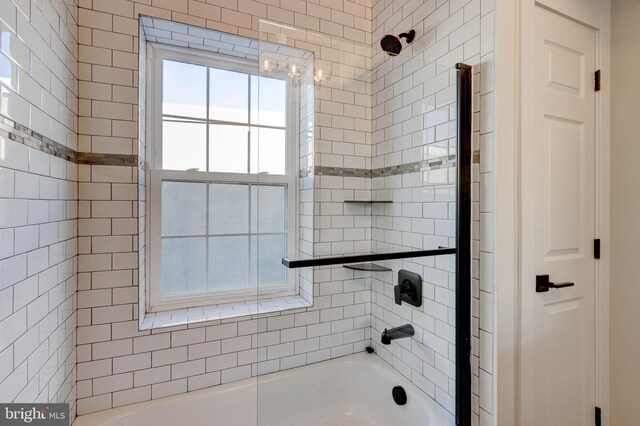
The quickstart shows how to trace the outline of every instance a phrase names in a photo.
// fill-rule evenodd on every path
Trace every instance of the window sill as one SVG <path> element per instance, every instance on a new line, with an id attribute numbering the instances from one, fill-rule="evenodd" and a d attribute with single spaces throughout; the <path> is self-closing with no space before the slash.
<path id="1" fill-rule="evenodd" d="M 271 313 L 310 307 L 314 304 L 306 300 L 298 295 L 286 297 L 266 299 L 256 301 L 251 301 L 205 307 L 182 309 L 153 313 L 146 313 L 140 322 L 140 330 L 160 329 L 162 328 L 193 324 L 205 322 L 250 316 L 254 315 Z"/>

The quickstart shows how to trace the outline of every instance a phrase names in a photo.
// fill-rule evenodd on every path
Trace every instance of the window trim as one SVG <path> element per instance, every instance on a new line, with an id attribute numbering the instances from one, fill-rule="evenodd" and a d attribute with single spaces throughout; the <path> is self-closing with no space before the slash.
<path id="1" fill-rule="evenodd" d="M 274 184 L 286 185 L 287 209 L 287 256 L 295 256 L 298 227 L 298 174 L 297 161 L 299 149 L 297 139 L 299 122 L 297 116 L 299 107 L 296 101 L 297 87 L 286 74 L 268 75 L 287 81 L 286 154 L 284 175 L 192 171 L 160 170 L 162 151 L 162 64 L 165 59 L 262 76 L 256 64 L 241 59 L 213 53 L 155 43 L 147 43 L 147 68 L 148 87 L 153 88 L 147 95 L 147 141 L 146 145 L 147 169 L 146 195 L 147 201 L 146 242 L 147 248 L 146 279 L 146 312 L 154 312 L 235 303 L 243 303 L 268 298 L 293 296 L 299 294 L 299 278 L 294 270 L 287 270 L 287 285 L 267 286 L 259 285 L 255 288 L 227 290 L 214 293 L 204 292 L 175 296 L 161 296 L 160 288 L 161 284 L 161 184 L 163 180 L 218 183 Z"/>

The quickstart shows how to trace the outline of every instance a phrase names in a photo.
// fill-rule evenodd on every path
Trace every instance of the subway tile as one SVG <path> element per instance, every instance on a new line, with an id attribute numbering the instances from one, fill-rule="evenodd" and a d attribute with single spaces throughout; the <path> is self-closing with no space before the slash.
<path id="1" fill-rule="evenodd" d="M 115 369 L 115 358 L 127 355 L 131 355 L 132 351 L 132 339 L 123 339 L 121 340 L 115 340 L 104 342 L 94 343 L 92 346 L 92 358 L 95 360 L 109 358 L 114 358 L 114 371 Z"/>
<path id="2" fill-rule="evenodd" d="M 145 386 L 114 392 L 112 395 L 113 408 L 121 406 L 133 404 L 139 402 L 147 401 L 151 399 L 151 386 Z"/>
<path id="3" fill-rule="evenodd" d="M 164 333 L 166 334 L 161 334 L 145 336 L 136 337 L 134 340 L 134 353 L 146 352 L 169 348 L 170 346 L 170 334 Z"/>
<path id="4" fill-rule="evenodd" d="M 90 379 L 92 378 L 110 376 L 112 373 L 112 359 L 104 359 L 106 360 L 93 361 L 81 363 L 78 363 L 77 368 L 78 379 L 81 380 Z"/>
<path id="5" fill-rule="evenodd" d="M 15 284 L 27 278 L 27 254 L 11 257 L 0 261 L 0 289 L 2 289 Z"/>
<path id="6" fill-rule="evenodd" d="M 78 399 L 77 404 L 77 414 L 81 415 L 112 408 L 112 398 L 111 394 L 104 394 L 102 395 L 89 397 L 89 398 Z"/>
<path id="7" fill-rule="evenodd" d="M 161 398 L 182 393 L 187 392 L 187 378 L 161 383 L 152 384 L 152 399 Z"/>
<path id="8" fill-rule="evenodd" d="M 126 372 L 131 371 L 142 370 L 151 368 L 151 352 L 142 353 L 134 355 L 113 357 L 113 370 L 114 374 Z"/>
<path id="9" fill-rule="evenodd" d="M 239 337 L 231 338 L 227 338 L 222 340 L 222 352 L 223 354 L 231 352 L 236 352 L 244 350 L 251 348 L 251 336 L 241 336 Z"/>
<path id="10" fill-rule="evenodd" d="M 179 363 L 173 363 L 171 366 L 171 376 L 172 380 L 193 376 L 205 373 L 205 359 L 199 359 L 191 361 Z"/>
<path id="11" fill-rule="evenodd" d="M 11 373 L 14 369 L 13 356 L 13 347 L 11 346 L 0 352 L 0 382 L 4 381 Z"/>
<path id="12" fill-rule="evenodd" d="M 26 146 L 17 142 L 7 139 L 0 135 L 0 150 L 5 154 L 0 157 L 0 166 L 18 170 L 27 171 L 29 166 L 29 148 Z"/>
<path id="13" fill-rule="evenodd" d="M 171 335 L 171 346 L 173 347 L 191 345 L 197 343 L 203 343 L 205 339 L 205 328 L 198 328 L 196 329 L 188 330 L 172 332 Z"/>
<path id="14" fill-rule="evenodd" d="M 79 304 L 98 305 L 83 309 L 83 316 L 95 309 L 99 325 L 85 325 L 78 328 L 78 344 L 94 347 L 98 354 L 113 362 L 112 373 L 124 379 L 101 379 L 94 395 L 78 399 L 78 412 L 84 413 L 214 385 L 252 376 L 251 365 L 240 364 L 237 352 L 221 353 L 253 346 L 246 358 L 261 360 L 255 371 L 262 372 L 288 368 L 352 353 L 380 321 L 376 317 L 380 312 L 386 318 L 396 318 L 402 311 L 391 309 L 389 277 L 384 279 L 382 294 L 372 297 L 379 287 L 376 283 L 372 290 L 350 277 L 316 282 L 318 307 L 323 309 L 266 319 L 260 325 L 232 323 L 140 336 L 134 318 L 134 305 L 129 305 L 138 276 L 130 271 L 137 268 L 136 243 L 131 236 L 136 233 L 137 190 L 132 168 L 88 166 L 82 182 L 111 185 L 111 198 L 94 199 L 75 208 L 83 217 L 77 224 L 79 234 L 94 238 L 85 246 L 103 253 L 82 254 L 77 258 L 78 270 L 91 272 L 89 288 L 109 297 L 92 302 L 78 294 Z M 406 64 L 403 70 L 413 73 L 414 90 L 405 75 L 397 73 L 366 83 L 351 81 L 338 74 L 331 84 L 341 84 L 331 91 L 318 91 L 318 98 L 324 98 L 316 115 L 323 140 L 316 139 L 317 150 L 327 155 L 324 160 L 345 166 L 364 168 L 381 160 L 383 164 L 399 164 L 415 155 L 414 151 L 399 152 L 421 146 L 427 140 L 442 143 L 452 136 L 452 87 L 449 83 L 453 74 L 434 64 L 421 67 Z M 408 175 L 403 179 L 390 179 L 382 184 L 394 188 L 397 205 L 371 207 L 383 225 L 385 217 L 397 217 L 396 228 L 376 228 L 376 221 L 361 221 L 370 211 L 361 206 L 345 207 L 341 202 L 347 192 L 370 191 L 371 180 L 324 176 L 317 180 L 318 212 L 332 219 L 323 220 L 327 245 L 317 244 L 316 254 L 371 249 L 371 240 L 379 240 L 382 246 L 396 241 L 410 245 L 446 245 L 450 239 L 452 189 L 442 186 L 449 183 L 447 172 L 426 173 L 424 184 Z M 92 0 L 93 11 L 81 7 L 79 36 L 84 54 L 94 65 L 80 65 L 79 91 L 81 99 L 98 101 L 89 110 L 94 116 L 79 119 L 80 134 L 91 136 L 89 148 L 97 152 L 134 153 L 137 128 L 132 107 L 112 103 L 136 104 L 133 31 L 126 28 L 134 12 L 134 4 L 127 1 Z M 428 29 L 422 49 L 441 64 L 457 57 L 463 49 L 451 50 L 464 41 L 465 54 L 474 50 L 469 40 L 477 40 L 477 31 L 492 32 L 492 24 L 482 18 L 478 29 L 479 2 L 463 6 L 455 1 L 435 10 L 435 2 L 404 5 L 402 11 L 414 24 Z M 450 315 L 450 296 L 434 287 L 449 285 L 449 263 L 439 262 L 425 272 L 430 288 L 423 316 L 411 318 L 425 331 L 420 338 L 425 345 L 415 343 L 399 369 L 415 364 L 416 357 L 431 365 L 448 346 L 442 336 L 450 335 L 450 329 L 443 328 Z M 339 10 L 307 2 L 306 7 L 310 20 L 295 18 L 297 26 L 301 22 L 350 39 L 364 36 L 349 29 L 350 24 L 362 28 L 366 42 L 371 26 L 365 18 L 372 13 L 369 6 L 339 3 Z M 235 12 L 236 7 L 221 1 L 200 12 L 212 15 L 211 26 L 219 25 L 216 20 L 223 19 L 229 32 L 252 27 L 247 14 Z M 2 86 L 3 99 L 8 99 L 3 111 L 30 124 L 32 111 L 20 96 Z M 29 204 L 29 223 L 43 225 L 41 229 L 46 232 L 46 223 L 59 215 L 47 210 L 47 216 L 38 212 L 45 204 Z M 14 300 L 33 304 L 37 289 L 26 280 L 15 286 Z M 415 376 L 414 382 L 443 404 L 450 404 L 450 399 L 423 376 Z M 136 4 L 136 11 L 150 10 L 155 14 L 169 13 L 163 7 L 192 12 L 186 1 L 175 5 L 156 1 L 151 10 Z M 269 13 L 286 21 L 306 12 L 293 4 L 279 9 L 273 6 Z M 15 215 L 4 215 L 0 200 L 0 227 L 24 226 L 28 222 Z M 22 16 L 17 12 L 18 33 L 22 24 L 25 41 L 41 37 Z M 479 116 L 485 123 L 477 128 L 488 132 L 493 105 L 486 97 Z M 21 145 L 0 139 L 0 146 L 15 151 L 16 161 L 11 161 L 11 168 L 25 171 L 29 166 L 28 158 L 21 164 L 18 152 L 8 144 Z M 480 260 L 481 288 L 491 288 L 492 270 Z M 344 56 L 345 67 L 360 66 L 369 53 L 354 55 L 348 52 Z M 94 53 L 117 49 L 111 57 L 119 66 L 112 68 L 106 57 L 87 56 L 89 47 Z M 34 48 L 35 55 L 40 58 L 49 47 L 41 40 L 26 43 Z M 448 367 L 442 361 L 432 373 L 440 385 L 446 388 L 448 383 L 439 373 Z M 151 369 L 151 358 L 166 356 L 167 365 Z M 64 85 L 55 83 L 58 101 L 67 103 Z M 38 241 L 41 235 L 34 235 L 35 228 L 22 230 L 20 236 Z M 488 38 L 482 37 L 476 49 L 489 55 Z M 322 199 L 321 189 L 336 189 L 335 198 Z M 489 183 L 480 208 L 485 213 L 491 189 Z M 491 133 L 483 133 L 479 148 L 487 147 Z M 170 24 L 168 29 L 189 33 L 182 24 Z M 480 164 L 483 173 L 492 171 L 489 160 Z M 419 114 L 405 122 L 402 111 Z M 38 246 L 22 243 L 21 250 L 35 250 Z M 180 360 L 172 359 L 173 349 L 181 349 Z M 368 94 L 372 84 L 377 88 L 374 97 Z M 412 243 L 411 232 L 422 236 Z M 423 132 L 420 126 L 428 122 L 431 127 Z M 23 383 L 19 373 L 12 383 Z M 316 280 L 321 280 L 323 271 L 316 271 Z M 80 190 L 80 195 L 90 194 L 86 187 Z M 338 51 L 318 54 L 330 57 Z M 34 109 L 32 113 L 41 118 L 41 111 Z M 131 355 L 125 342 L 132 342 Z M 483 6 L 483 18 L 490 12 Z M 492 308 L 480 308 L 481 315 Z M 436 329 L 435 318 L 443 322 Z M 372 112 L 377 115 L 374 121 L 368 115 Z M 451 42 L 442 37 L 450 33 Z M 359 222 L 361 230 L 352 229 Z M 273 359 L 265 363 L 268 353 Z M 122 390 L 123 385 L 135 387 Z M 482 87 L 490 87 L 482 80 Z M 115 268 L 129 271 L 111 271 Z M 105 395 L 93 396 L 104 391 Z"/>
<path id="15" fill-rule="evenodd" d="M 170 380 L 170 366 L 165 366 L 136 371 L 134 373 L 134 387 L 139 387 L 148 385 L 156 383 L 164 382 Z"/>
<path id="16" fill-rule="evenodd" d="M 211 342 L 191 344 L 188 347 L 188 359 L 190 360 L 209 357 L 219 355 L 221 352 L 221 341 L 213 341 Z"/>
<path id="17" fill-rule="evenodd" d="M 12 305 L 13 299 L 13 287 L 8 287 L 0 292 L 0 320 L 1 320 L 11 315 L 14 310 Z"/>
<path id="18" fill-rule="evenodd" d="M 221 375 L 219 371 L 209 373 L 192 376 L 188 378 L 188 391 L 191 391 L 213 386 L 217 385 L 221 383 Z"/>
<path id="19" fill-rule="evenodd" d="M 182 362 L 187 360 L 187 347 L 179 347 L 170 349 L 155 351 L 152 354 L 152 366 L 154 367 Z"/>
<path id="20" fill-rule="evenodd" d="M 93 394 L 97 395 L 133 388 L 133 373 L 123 373 L 121 374 L 116 374 L 105 377 L 101 377 L 93 379 Z"/>
<path id="21" fill-rule="evenodd" d="M 103 324 L 103 325 L 85 326 L 78 328 L 77 339 L 79 344 L 85 344 L 99 342 L 103 341 L 107 341 L 111 339 L 111 327 L 107 324 Z"/>
<path id="22" fill-rule="evenodd" d="M 0 228 L 6 228 L 22 226 L 28 224 L 28 200 L 9 199 L 0 199 Z"/>
<path id="23" fill-rule="evenodd" d="M 15 180 L 16 173 L 14 170 L 6 168 L 0 168 L 0 197 L 5 198 L 13 198 L 15 195 Z"/>

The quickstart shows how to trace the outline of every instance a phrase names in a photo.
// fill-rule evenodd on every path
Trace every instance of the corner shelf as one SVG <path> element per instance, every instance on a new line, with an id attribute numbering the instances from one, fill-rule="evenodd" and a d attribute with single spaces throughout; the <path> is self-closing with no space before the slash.
<path id="1" fill-rule="evenodd" d="M 355 270 L 364 271 L 382 272 L 385 271 L 392 271 L 392 269 L 370 262 L 354 264 L 347 265 L 343 265 L 344 268 Z"/>

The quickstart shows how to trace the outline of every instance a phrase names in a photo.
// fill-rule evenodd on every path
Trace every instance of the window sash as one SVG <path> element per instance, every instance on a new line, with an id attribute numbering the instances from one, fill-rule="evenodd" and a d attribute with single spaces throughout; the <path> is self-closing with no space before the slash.
<path id="1" fill-rule="evenodd" d="M 286 128 L 249 123 L 221 122 L 209 119 L 209 107 L 207 101 L 207 120 L 199 119 L 193 120 L 207 125 L 207 133 L 209 124 L 243 125 L 256 128 L 274 128 L 286 131 L 286 144 L 285 175 L 262 173 L 227 173 L 221 172 L 162 170 L 162 125 L 165 117 L 162 112 L 162 68 L 164 59 L 179 61 L 208 67 L 219 68 L 260 76 L 257 66 L 248 65 L 245 60 L 218 56 L 198 50 L 148 43 L 148 74 L 150 90 L 147 94 L 147 185 L 146 189 L 147 197 L 147 260 L 146 264 L 147 282 L 146 294 L 147 310 L 152 312 L 246 301 L 269 297 L 282 297 L 298 294 L 298 277 L 293 270 L 287 270 L 287 285 L 259 285 L 255 288 L 243 289 L 233 289 L 174 295 L 161 295 L 161 246 L 162 202 L 161 197 L 163 180 L 210 183 L 243 183 L 259 185 L 277 184 L 286 185 L 287 209 L 287 256 L 294 257 L 296 248 L 297 222 L 297 142 L 297 110 L 294 93 L 295 89 L 286 75 L 268 75 L 287 81 L 287 93 Z M 207 136 L 207 167 L 209 162 L 208 147 L 209 141 Z M 172 118 L 190 119 L 182 116 L 168 116 Z"/>
<path id="2" fill-rule="evenodd" d="M 150 190 L 148 218 L 149 242 L 148 252 L 149 256 L 148 268 L 150 287 L 148 293 L 148 302 L 149 310 L 156 311 L 253 300 L 258 298 L 291 296 L 297 293 L 297 276 L 292 268 L 287 270 L 287 285 L 262 285 L 258 284 L 256 288 L 243 288 L 214 291 L 195 292 L 186 294 L 166 295 L 161 294 L 161 284 L 162 204 L 162 181 L 206 183 L 222 183 L 264 185 L 286 185 L 287 209 L 287 227 L 285 231 L 287 238 L 287 256 L 291 257 L 295 254 L 296 234 L 296 218 L 295 197 L 297 189 L 294 176 L 284 175 L 240 174 L 209 172 L 198 172 L 163 170 L 150 170 L 147 183 Z M 252 235 L 263 235 L 260 233 L 252 233 Z"/>
<path id="3" fill-rule="evenodd" d="M 170 60 L 208 67 L 246 73 L 250 75 L 266 77 L 260 73 L 257 65 L 248 64 L 246 60 L 208 52 L 202 52 L 197 50 L 149 42 L 147 55 L 150 62 L 149 71 L 153 89 L 147 96 L 148 104 L 152 106 L 148 111 L 148 126 L 147 130 L 149 138 L 147 161 L 152 169 L 162 169 L 162 127 L 165 116 L 177 119 L 183 118 L 195 122 L 206 124 L 207 138 L 207 149 L 206 162 L 209 167 L 209 124 L 217 124 L 243 126 L 258 128 L 285 130 L 287 132 L 285 168 L 285 174 L 297 175 L 296 165 L 297 144 L 293 143 L 297 138 L 297 121 L 295 89 L 286 73 L 272 73 L 268 77 L 284 80 L 287 84 L 286 103 L 288 107 L 286 113 L 286 127 L 280 127 L 248 122 L 246 123 L 230 122 L 212 119 L 209 115 L 209 106 L 207 102 L 207 119 L 184 116 L 164 115 L 162 108 L 163 72 L 163 60 Z M 251 93 L 249 89 L 248 113 L 251 113 Z M 210 74 L 207 69 L 207 81 Z M 209 96 L 209 87 L 207 87 L 207 96 Z"/>

